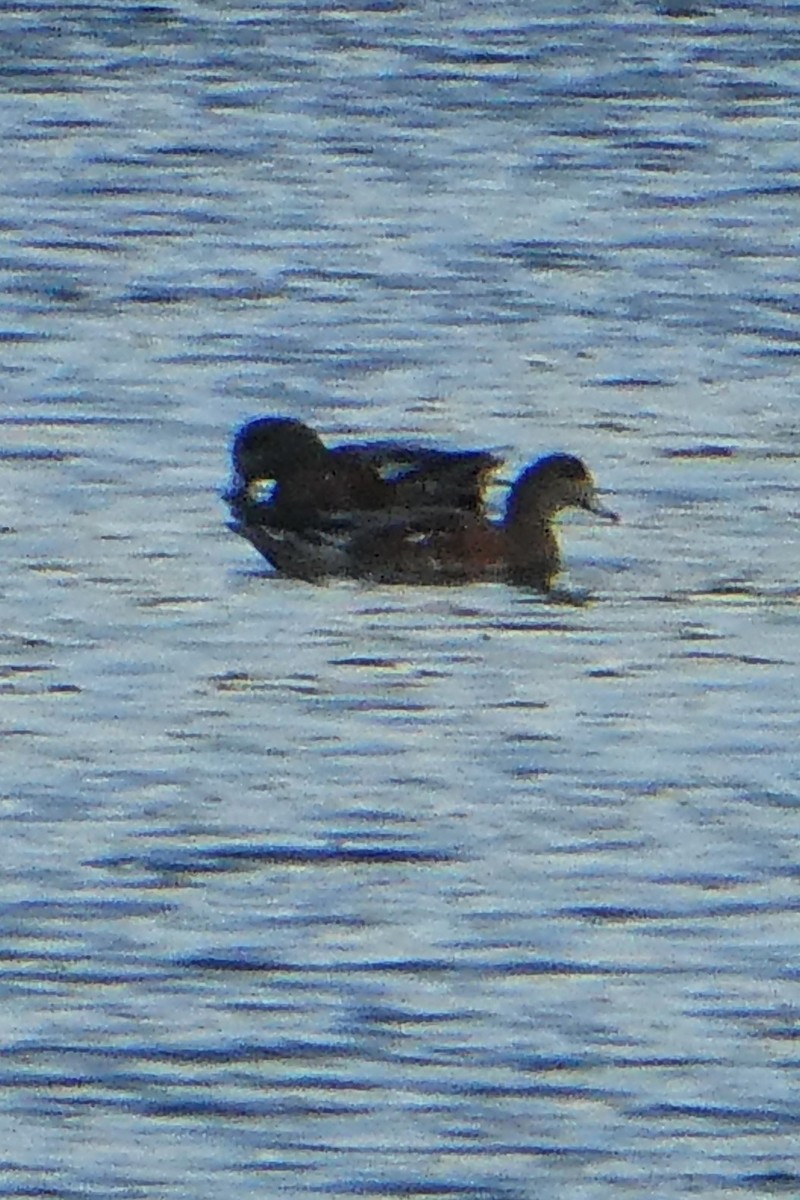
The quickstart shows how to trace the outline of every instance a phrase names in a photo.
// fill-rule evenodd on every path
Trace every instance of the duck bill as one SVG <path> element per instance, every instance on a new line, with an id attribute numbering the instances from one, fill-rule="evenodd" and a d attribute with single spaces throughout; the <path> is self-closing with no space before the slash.
<path id="1" fill-rule="evenodd" d="M 247 480 L 237 474 L 232 481 L 228 488 L 223 492 L 223 499 L 230 505 L 256 505 L 264 503 L 269 497 L 275 486 L 275 481 L 271 479 L 263 479 L 259 478 Z"/>
<path id="2" fill-rule="evenodd" d="M 605 507 L 595 500 L 585 503 L 584 508 L 596 516 L 614 523 L 619 523 L 620 519 L 619 515 L 615 512 Z"/>
<path id="3" fill-rule="evenodd" d="M 244 486 L 241 480 L 235 478 L 222 493 L 222 499 L 230 505 L 242 500 L 245 494 Z"/>

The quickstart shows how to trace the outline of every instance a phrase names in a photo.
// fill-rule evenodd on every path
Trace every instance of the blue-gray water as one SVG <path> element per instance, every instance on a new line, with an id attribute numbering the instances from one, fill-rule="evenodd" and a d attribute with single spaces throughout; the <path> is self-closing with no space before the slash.
<path id="1" fill-rule="evenodd" d="M 501 1200 L 800 1195 L 798 1072 L 798 415 L 800 170 L 799 5 L 513 2 L 110 5 L 30 3 L 0 9 L 0 261 L 2 606 L 0 672 L 4 874 L 0 904 L 0 1195 L 114 1200 L 430 1196 Z M 282 582 L 223 523 L 230 432 L 246 417 L 268 411 L 300 415 L 334 438 L 399 435 L 504 451 L 510 475 L 545 449 L 581 453 L 624 523 L 565 522 L 566 575 L 552 601 L 498 585 L 436 590 Z"/>

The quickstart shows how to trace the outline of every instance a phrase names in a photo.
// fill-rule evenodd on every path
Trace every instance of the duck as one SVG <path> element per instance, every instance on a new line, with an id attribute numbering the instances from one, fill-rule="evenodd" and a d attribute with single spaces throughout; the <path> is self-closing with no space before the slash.
<path id="1" fill-rule="evenodd" d="M 563 563 L 554 524 L 561 511 L 575 507 L 614 523 L 620 517 L 600 503 L 594 478 L 580 458 L 564 453 L 546 455 L 525 468 L 510 487 L 502 520 L 491 520 L 481 513 L 446 506 L 404 511 L 338 513 L 312 527 L 301 530 L 259 522 L 236 521 L 231 528 L 249 541 L 282 575 L 314 582 L 329 577 L 348 577 L 389 584 L 460 584 L 478 581 L 502 581 L 544 592 L 550 591 Z"/>
<path id="2" fill-rule="evenodd" d="M 232 447 L 233 483 L 225 495 L 235 521 L 251 525 L 262 524 L 279 529 L 301 531 L 316 527 L 335 513 L 371 512 L 441 508 L 484 514 L 484 489 L 503 460 L 487 450 L 448 450 L 393 441 L 364 442 L 327 447 L 315 430 L 295 417 L 267 416 L 248 421 L 235 435 Z M 267 500 L 260 499 L 261 486 L 268 481 L 275 483 Z"/>

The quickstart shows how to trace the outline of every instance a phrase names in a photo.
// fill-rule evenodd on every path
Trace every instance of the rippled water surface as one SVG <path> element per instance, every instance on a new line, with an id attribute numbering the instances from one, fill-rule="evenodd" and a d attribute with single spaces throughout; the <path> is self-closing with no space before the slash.
<path id="1" fill-rule="evenodd" d="M 188 1200 L 234 1197 L 712 1198 L 798 1194 L 798 491 L 799 6 L 789 3 L 445 3 L 108 5 L 31 3 L 0 10 L 2 481 L 0 666 L 4 858 L 0 976 L 0 1195 Z M 335 438 L 403 436 L 503 452 L 510 477 L 543 450 L 583 455 L 624 523 L 564 522 L 566 574 L 551 599 L 497 585 L 432 589 L 282 581 L 224 525 L 223 488 L 231 430 L 257 412 L 293 413 Z"/>

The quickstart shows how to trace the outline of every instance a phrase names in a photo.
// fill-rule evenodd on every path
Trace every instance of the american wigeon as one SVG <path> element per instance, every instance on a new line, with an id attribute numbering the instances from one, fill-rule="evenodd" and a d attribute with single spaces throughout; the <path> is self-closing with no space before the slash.
<path id="1" fill-rule="evenodd" d="M 281 573 L 310 581 L 330 576 L 356 577 L 387 583 L 454 584 L 477 580 L 503 580 L 547 592 L 562 565 L 553 521 L 564 508 L 577 507 L 614 522 L 619 517 L 599 503 L 593 478 L 581 460 L 568 454 L 552 454 L 527 467 L 510 488 L 504 519 L 494 522 L 477 513 L 445 507 L 407 512 L 394 509 L 383 513 L 345 512 L 302 530 L 243 520 L 232 525 Z"/>
<path id="2" fill-rule="evenodd" d="M 226 494 L 234 519 L 251 524 L 262 523 L 281 529 L 303 530 L 336 513 L 367 512 L 441 507 L 477 513 L 485 511 L 483 493 L 491 474 L 502 461 L 489 451 L 451 451 L 391 441 L 326 446 L 316 432 L 299 420 L 283 417 L 263 417 L 248 422 L 237 433 L 232 446 L 233 484 Z M 267 501 L 258 500 L 259 484 L 272 480 L 275 485 Z"/>

